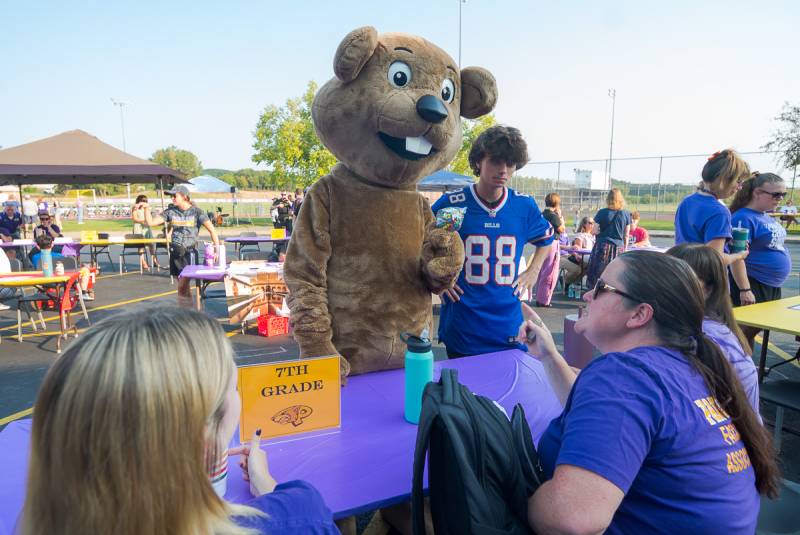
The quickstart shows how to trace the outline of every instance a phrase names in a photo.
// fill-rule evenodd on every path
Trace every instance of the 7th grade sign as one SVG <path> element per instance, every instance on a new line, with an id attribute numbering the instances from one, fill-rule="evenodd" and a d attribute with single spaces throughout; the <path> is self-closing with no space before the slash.
<path id="1" fill-rule="evenodd" d="M 339 356 L 281 362 L 243 367 L 238 369 L 238 385 L 242 403 L 240 427 L 240 442 L 250 441 L 256 429 L 261 428 L 261 439 L 273 438 L 340 426 L 340 371 Z"/>

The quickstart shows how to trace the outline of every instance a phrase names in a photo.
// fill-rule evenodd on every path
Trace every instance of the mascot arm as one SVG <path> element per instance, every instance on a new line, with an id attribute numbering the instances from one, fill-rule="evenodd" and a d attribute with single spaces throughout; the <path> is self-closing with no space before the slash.
<path id="1" fill-rule="evenodd" d="M 331 322 L 328 307 L 327 280 L 327 267 L 331 252 L 329 205 L 328 190 L 323 187 L 315 187 L 310 190 L 304 201 L 295 224 L 284 267 L 284 277 L 289 291 L 288 304 L 291 314 L 294 336 L 300 346 L 302 356 L 321 356 L 338 354 L 332 343 Z"/>
<path id="2" fill-rule="evenodd" d="M 421 269 L 424 280 L 430 291 L 437 294 L 454 286 L 463 266 L 465 257 L 463 242 L 457 232 L 436 227 L 432 212 L 427 200 L 423 199 L 424 203 L 423 209 L 425 225 L 425 233 L 421 257 Z"/>

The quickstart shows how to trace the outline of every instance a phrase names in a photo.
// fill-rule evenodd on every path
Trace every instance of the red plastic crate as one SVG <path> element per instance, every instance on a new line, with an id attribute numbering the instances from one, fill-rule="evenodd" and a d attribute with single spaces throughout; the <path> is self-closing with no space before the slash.
<path id="1" fill-rule="evenodd" d="M 266 337 L 288 334 L 289 328 L 289 318 L 287 317 L 268 314 L 270 315 L 263 315 L 258 317 L 257 324 L 259 334 Z"/>

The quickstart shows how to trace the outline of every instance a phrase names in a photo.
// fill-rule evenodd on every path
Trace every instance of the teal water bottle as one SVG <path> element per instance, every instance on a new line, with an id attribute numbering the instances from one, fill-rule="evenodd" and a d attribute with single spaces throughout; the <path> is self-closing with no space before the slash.
<path id="1" fill-rule="evenodd" d="M 407 345 L 407 350 L 405 354 L 405 418 L 409 423 L 417 424 L 420 418 L 423 392 L 426 385 L 433 380 L 433 366 L 434 360 L 431 348 L 431 341 L 424 335 L 428 334 L 424 331 L 422 336 L 416 336 L 409 333 L 402 333 L 401 338 Z"/>
<path id="2" fill-rule="evenodd" d="M 53 266 L 52 253 L 51 249 L 42 249 L 40 252 L 41 266 L 44 277 L 53 277 Z"/>

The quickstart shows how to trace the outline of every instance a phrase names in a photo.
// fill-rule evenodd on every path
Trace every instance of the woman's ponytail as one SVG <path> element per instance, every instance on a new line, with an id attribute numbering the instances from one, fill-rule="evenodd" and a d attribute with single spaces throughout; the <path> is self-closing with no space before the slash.
<path id="1" fill-rule="evenodd" d="M 692 363 L 703 377 L 708 388 L 721 407 L 728 415 L 739 433 L 747 451 L 756 476 L 756 486 L 760 494 L 773 498 L 777 496 L 780 483 L 780 478 L 771 437 L 767 432 L 750 405 L 747 396 L 735 371 L 716 343 L 702 332 L 696 337 L 697 343 L 697 351 L 687 355 Z"/>

